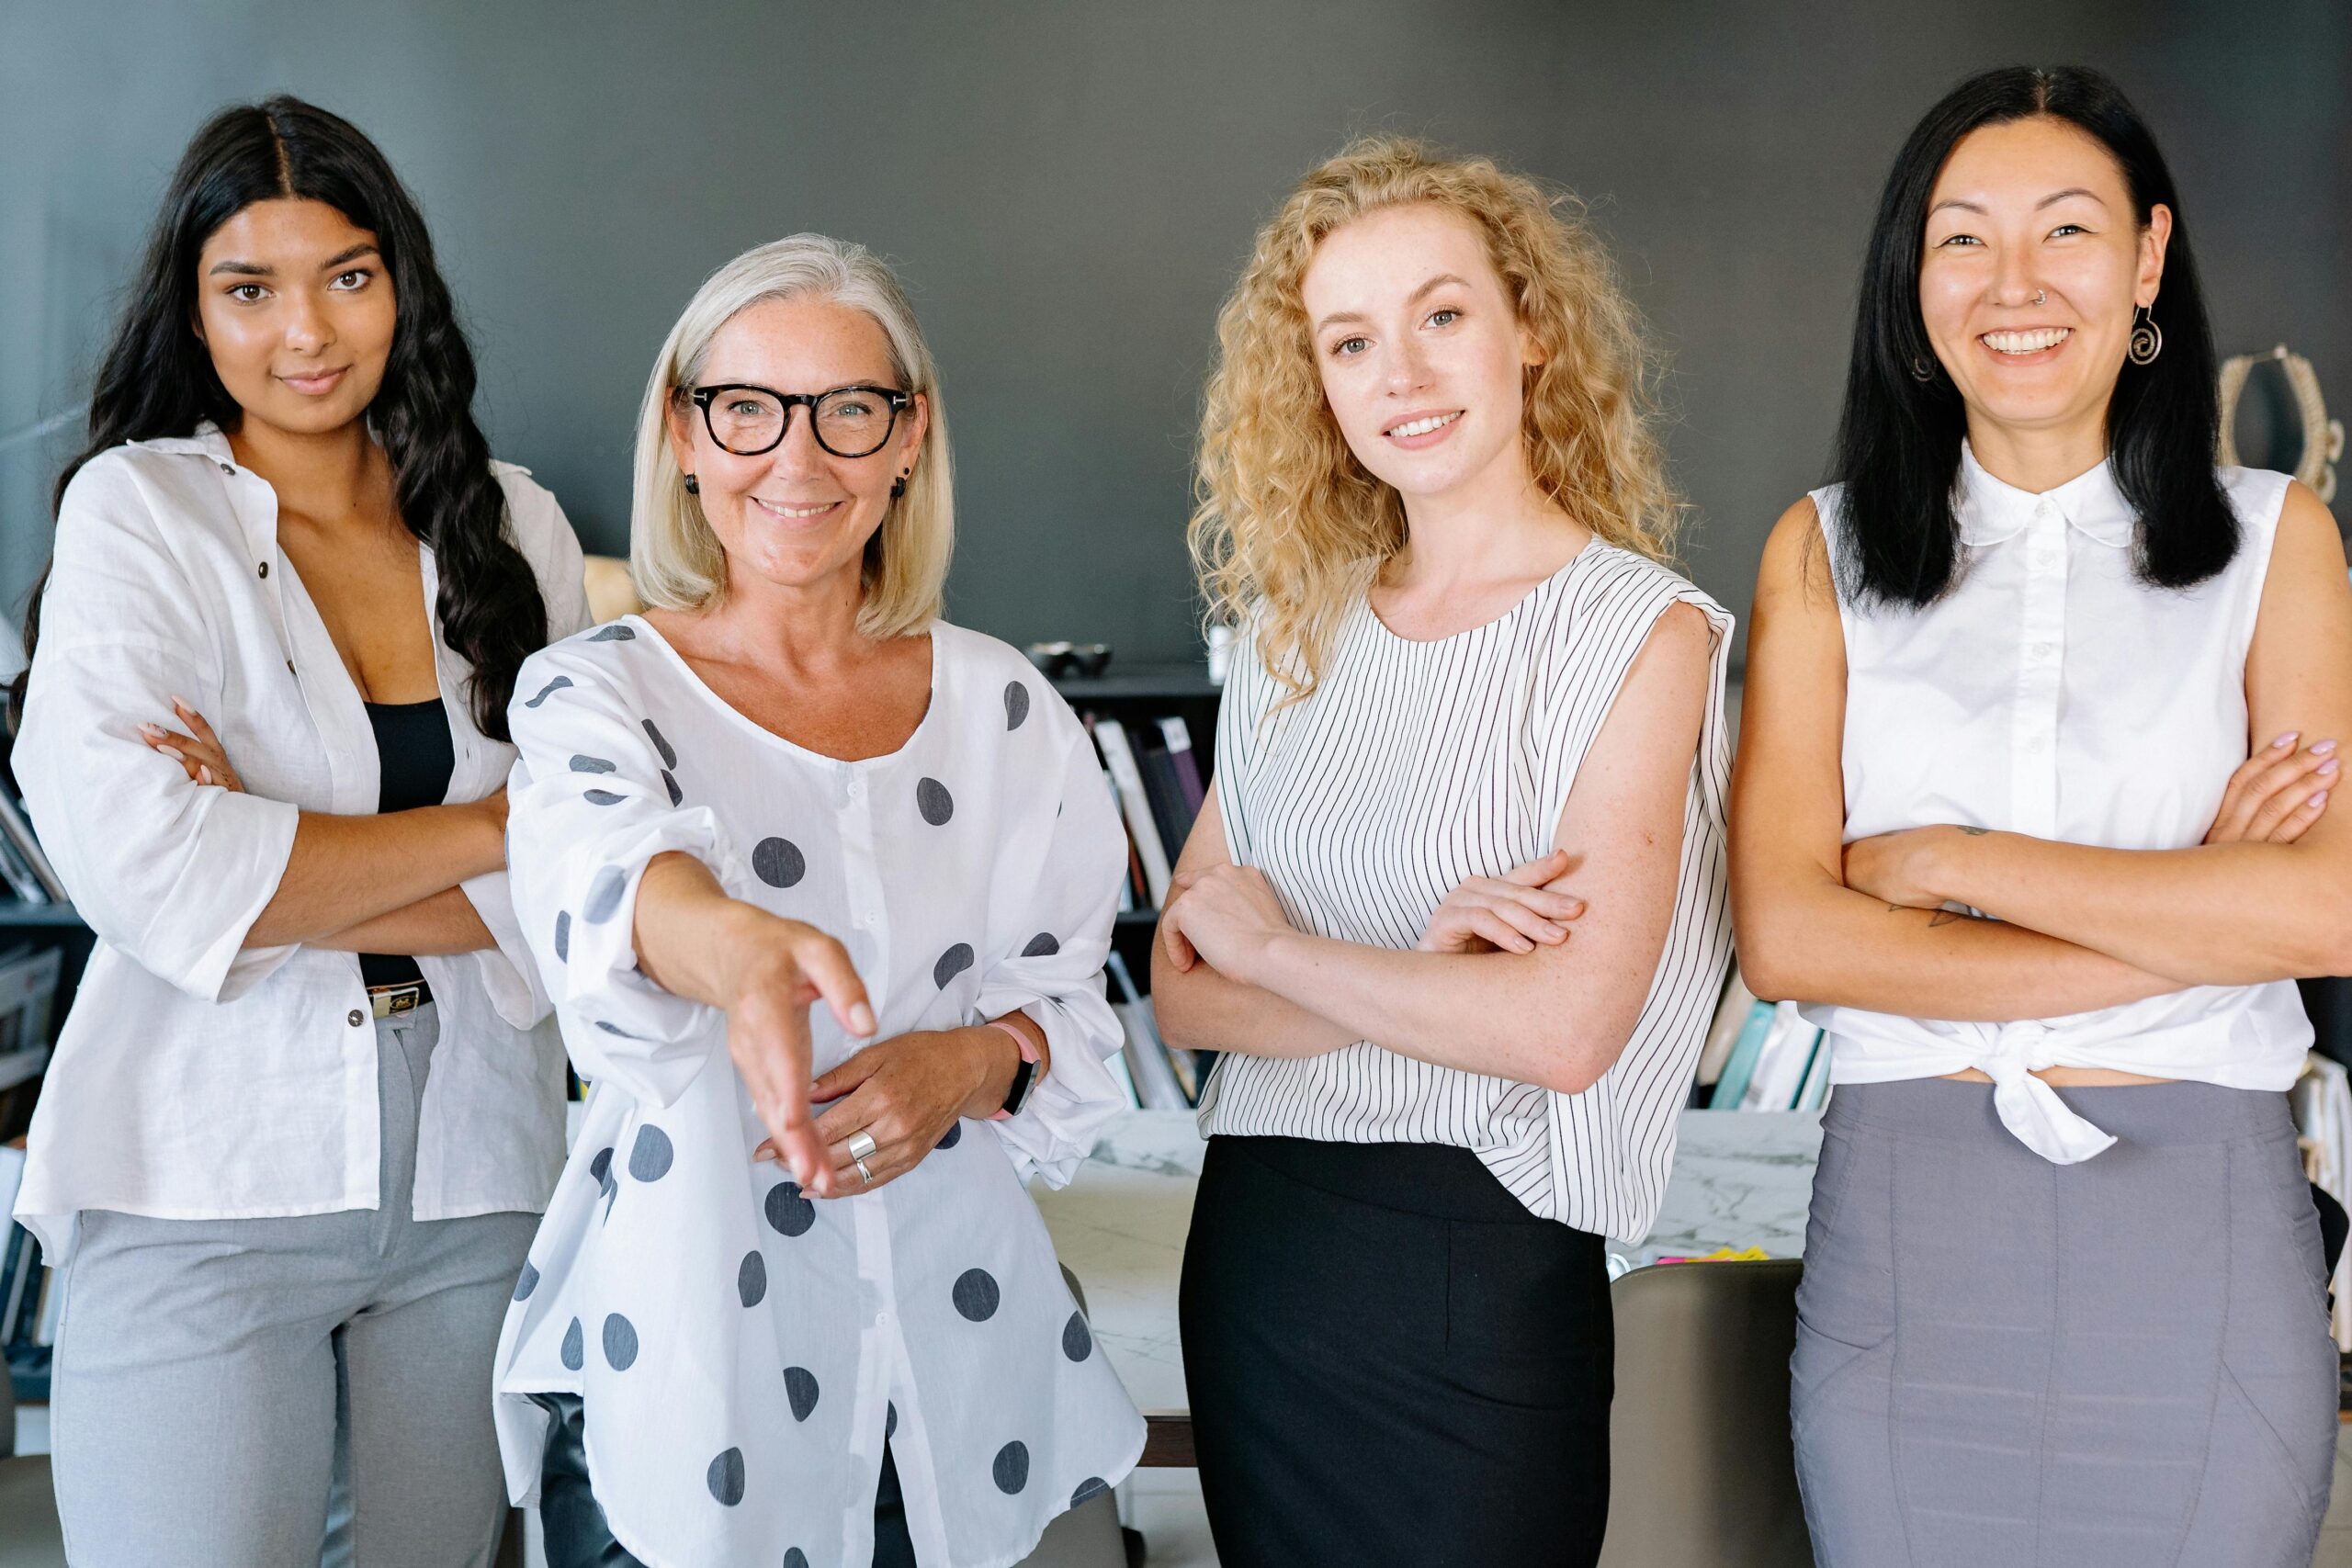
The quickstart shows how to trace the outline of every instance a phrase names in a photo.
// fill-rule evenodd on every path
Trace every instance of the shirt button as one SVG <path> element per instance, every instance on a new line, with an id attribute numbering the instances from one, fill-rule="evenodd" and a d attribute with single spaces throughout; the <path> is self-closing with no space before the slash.
<path id="1" fill-rule="evenodd" d="M 354 1028 L 361 1026 L 365 1021 L 364 1015 L 360 1010 L 354 1009 L 347 1015 L 347 1023 Z"/>
<path id="2" fill-rule="evenodd" d="M 218 465 L 224 475 L 233 475 L 235 471 L 233 465 L 227 462 L 222 462 Z"/>
<path id="3" fill-rule="evenodd" d="M 847 793 L 850 797 L 855 798 L 861 795 L 863 792 L 861 780 L 852 779 L 847 785 Z"/>
<path id="4" fill-rule="evenodd" d="M 267 561 L 258 562 L 257 570 L 259 578 L 266 580 L 270 572 Z"/>

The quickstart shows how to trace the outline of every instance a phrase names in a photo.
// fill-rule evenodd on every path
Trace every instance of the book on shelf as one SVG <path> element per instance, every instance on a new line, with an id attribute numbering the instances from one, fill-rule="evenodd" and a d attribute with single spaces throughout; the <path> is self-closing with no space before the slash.
<path id="1" fill-rule="evenodd" d="M 1185 721 L 1180 716 L 1166 716 L 1157 721 L 1163 746 L 1167 753 L 1185 807 L 1188 832 L 1191 821 L 1196 818 L 1205 801 L 1205 784 Z"/>
<path id="2" fill-rule="evenodd" d="M 1114 951 L 1106 956 L 1105 967 L 1111 982 L 1111 1004 L 1120 1019 L 1126 1039 L 1122 1053 L 1139 1109 L 1184 1110 L 1197 1099 L 1198 1065 L 1190 1052 L 1168 1045 L 1159 1033 L 1148 997 L 1141 994 L 1124 958 Z M 1194 1087 L 1187 1092 L 1187 1080 Z"/>
<path id="3" fill-rule="evenodd" d="M 21 805 L 5 786 L 0 786 L 0 841 L 4 840 L 10 857 L 28 872 L 42 896 L 27 901 L 40 903 L 69 903 L 69 896 L 35 835 Z"/>
<path id="4" fill-rule="evenodd" d="M 1170 863 L 1147 795 L 1142 773 L 1125 726 L 1115 718 L 1097 716 L 1090 725 L 1114 784 L 1145 880 L 1145 890 L 1152 908 L 1164 906 L 1170 880 Z"/>
<path id="5" fill-rule="evenodd" d="M 1694 1080 L 1700 1087 L 1712 1088 L 1721 1081 L 1726 1065 L 1758 999 L 1744 982 L 1736 964 L 1730 969 L 1713 1020 L 1702 1047 Z"/>
<path id="6" fill-rule="evenodd" d="M 47 891 L 22 855 L 13 840 L 0 832 L 0 883 L 4 883 L 16 899 L 27 905 L 44 906 L 51 902 Z"/>
<path id="7" fill-rule="evenodd" d="M 38 948 L 21 943 L 0 955 L 0 1059 L 20 1051 L 45 1046 L 50 1043 L 50 1026 L 63 959 L 62 952 L 54 945 Z M 0 1089 L 6 1089 L 9 1080 L 0 1080 Z"/>

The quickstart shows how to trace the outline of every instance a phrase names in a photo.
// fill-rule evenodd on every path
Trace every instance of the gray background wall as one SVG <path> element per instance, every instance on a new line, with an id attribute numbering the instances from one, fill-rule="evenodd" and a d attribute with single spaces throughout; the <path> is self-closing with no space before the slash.
<path id="1" fill-rule="evenodd" d="M 171 164 L 201 118 L 223 102 L 288 89 L 335 108 L 374 134 L 423 201 L 485 370 L 481 411 L 500 455 L 527 464 L 558 493 L 591 549 L 625 549 L 628 427 L 653 351 L 700 277 L 743 246 L 799 228 L 860 239 L 899 263 L 936 344 L 957 443 L 962 533 L 950 614 L 1001 637 L 1108 640 L 1127 661 L 1189 656 L 1194 616 L 1182 539 L 1192 433 L 1217 306 L 1261 220 L 1301 171 L 1358 129 L 1401 129 L 1498 156 L 1587 197 L 1671 360 L 1672 459 L 1695 509 L 1685 560 L 1699 583 L 1743 612 L 1770 521 L 1819 476 L 1837 403 L 1860 253 L 1879 180 L 1912 119 L 1961 74 L 1990 63 L 2086 62 L 2115 73 L 2153 119 L 2179 180 L 2224 352 L 2288 342 L 2312 357 L 2341 412 L 2352 412 L 2352 7 L 2338 0 L 2216 4 L 2033 0 L 1536 4 L 1505 0 L 835 6 L 777 0 L 322 3 L 319 0 L 0 0 L 0 440 L 77 402 Z M 47 550 L 46 489 L 74 430 L 0 450 L 0 592 L 15 605 Z"/>

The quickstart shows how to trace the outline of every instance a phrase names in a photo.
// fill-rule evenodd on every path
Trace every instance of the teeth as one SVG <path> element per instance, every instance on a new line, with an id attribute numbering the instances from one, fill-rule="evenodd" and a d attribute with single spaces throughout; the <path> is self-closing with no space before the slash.
<path id="1" fill-rule="evenodd" d="M 762 502 L 761 506 L 782 518 L 798 519 L 813 516 L 830 510 L 834 503 L 826 503 L 802 508 L 797 508 L 776 505 Z"/>
<path id="2" fill-rule="evenodd" d="M 1411 422 L 1391 428 L 1387 434 L 1396 437 L 1410 437 L 1431 432 L 1451 423 L 1461 415 L 1457 412 L 1430 417 Z"/>
<path id="3" fill-rule="evenodd" d="M 1995 332 L 1983 334 L 1980 340 L 1996 352 L 2019 355 L 2038 352 L 2055 346 L 2071 334 L 2071 329 L 2046 328 L 2018 332 Z"/>

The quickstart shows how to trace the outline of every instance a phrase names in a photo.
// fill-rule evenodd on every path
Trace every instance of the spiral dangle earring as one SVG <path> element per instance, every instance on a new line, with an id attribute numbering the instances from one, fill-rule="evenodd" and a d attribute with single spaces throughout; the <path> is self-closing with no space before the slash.
<path id="1" fill-rule="evenodd" d="M 2163 339 L 2161 330 L 2154 321 L 2149 307 L 2142 306 L 2137 308 L 2135 323 L 2130 336 L 2126 355 L 2134 365 L 2144 367 L 2154 362 L 2161 353 Z"/>

